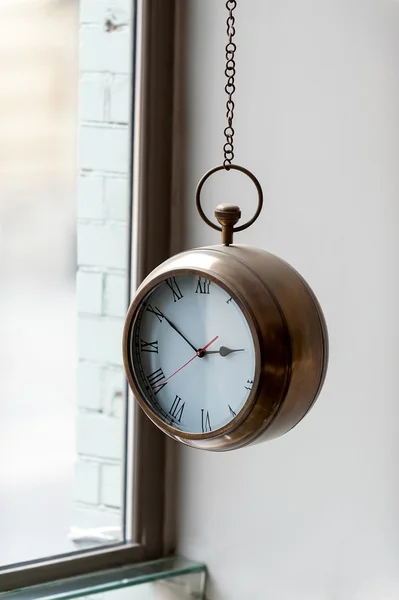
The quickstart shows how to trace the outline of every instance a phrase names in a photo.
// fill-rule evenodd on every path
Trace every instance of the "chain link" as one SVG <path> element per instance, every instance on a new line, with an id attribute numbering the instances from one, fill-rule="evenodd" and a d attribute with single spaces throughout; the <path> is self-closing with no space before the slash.
<path id="1" fill-rule="evenodd" d="M 226 141 L 223 146 L 224 159 L 223 164 L 213 168 L 204 175 L 198 184 L 196 192 L 196 206 L 201 218 L 209 227 L 222 232 L 222 243 L 226 245 L 230 244 L 230 238 L 223 238 L 223 230 L 222 226 L 216 224 L 205 215 L 201 203 L 201 194 L 204 183 L 215 173 L 224 169 L 227 171 L 232 170 L 240 172 L 249 177 L 256 187 L 258 194 L 258 204 L 255 213 L 252 218 L 242 225 L 233 227 L 233 232 L 243 231 L 249 227 L 256 221 L 260 214 L 263 206 L 263 192 L 259 182 L 253 173 L 241 166 L 233 164 L 234 156 L 234 142 L 233 140 L 235 133 L 233 126 L 235 104 L 233 100 L 233 95 L 236 89 L 235 84 L 236 66 L 235 59 L 236 45 L 233 41 L 235 34 L 235 19 L 233 12 L 237 6 L 237 0 L 227 0 L 225 3 L 228 13 L 226 24 L 228 41 L 225 48 L 226 56 L 225 74 L 227 81 L 225 87 L 225 91 L 227 95 L 226 110 L 227 125 L 224 130 L 224 134 Z M 235 209 L 238 207 L 231 207 Z"/>
<path id="2" fill-rule="evenodd" d="M 235 105 L 232 97 L 235 91 L 235 86 L 236 64 L 234 58 L 237 45 L 232 41 L 235 34 L 235 19 L 233 12 L 237 5 L 237 0 L 227 0 L 226 7 L 229 13 L 227 20 L 227 31 L 228 41 L 226 45 L 226 63 L 225 74 L 227 81 L 225 87 L 225 91 L 227 95 L 226 110 L 227 126 L 224 130 L 226 141 L 223 147 L 224 155 L 224 160 L 223 165 L 228 171 L 234 158 L 234 148 L 233 139 L 234 135 L 233 122 Z"/>

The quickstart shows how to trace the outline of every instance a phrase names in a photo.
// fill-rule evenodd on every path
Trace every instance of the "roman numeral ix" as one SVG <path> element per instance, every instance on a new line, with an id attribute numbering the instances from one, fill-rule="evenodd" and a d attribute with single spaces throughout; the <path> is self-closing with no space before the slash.
<path id="1" fill-rule="evenodd" d="M 209 413 L 207 410 L 205 415 L 205 409 L 201 409 L 201 417 L 202 431 L 203 433 L 212 431 L 211 426 Z"/>
<path id="2" fill-rule="evenodd" d="M 166 382 L 162 384 L 158 383 L 165 379 L 166 378 L 161 368 L 160 368 L 148 376 L 147 377 L 148 382 L 152 388 L 155 395 L 168 384 Z"/>
<path id="3" fill-rule="evenodd" d="M 150 342 L 146 342 L 142 339 L 140 340 L 141 344 L 141 352 L 151 352 L 158 353 L 158 341 Z"/>
<path id="4" fill-rule="evenodd" d="M 169 413 L 174 420 L 181 422 L 182 415 L 185 407 L 185 402 L 181 403 L 182 400 L 177 394 L 169 411 Z"/>
<path id="5" fill-rule="evenodd" d="M 196 293 L 204 294 L 208 294 L 210 293 L 209 288 L 211 283 L 209 280 L 199 277 L 198 279 L 197 286 L 195 292 Z"/>
<path id="6" fill-rule="evenodd" d="M 183 296 L 179 288 L 175 278 L 174 277 L 166 280 L 166 283 L 171 290 L 173 294 L 173 301 L 175 302 L 181 299 L 182 299 Z"/>

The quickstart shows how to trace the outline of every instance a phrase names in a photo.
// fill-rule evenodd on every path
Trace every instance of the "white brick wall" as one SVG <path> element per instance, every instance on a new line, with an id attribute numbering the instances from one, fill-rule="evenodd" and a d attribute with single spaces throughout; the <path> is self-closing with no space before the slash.
<path id="1" fill-rule="evenodd" d="M 129 74 L 131 67 L 130 36 L 129 28 L 123 24 L 112 31 L 107 31 L 105 26 L 106 20 L 105 18 L 103 26 L 85 27 L 81 30 L 80 41 L 80 62 L 82 71 L 89 72 L 116 74 Z"/>
<path id="2" fill-rule="evenodd" d="M 115 269 L 119 269 L 123 272 L 126 268 L 127 256 L 127 246 L 128 238 L 126 225 L 121 223 L 107 222 L 82 221 L 78 226 L 78 265 L 84 267 L 90 267 Z"/>
<path id="3" fill-rule="evenodd" d="M 78 219 L 90 219 L 95 220 L 104 218 L 104 205 L 103 200 L 104 178 L 98 174 L 88 174 L 83 172 L 80 177 L 78 188 Z"/>
<path id="4" fill-rule="evenodd" d="M 77 463 L 75 471 L 76 481 L 76 489 L 77 499 L 88 504 L 92 504 L 96 505 L 99 503 L 100 491 L 100 464 L 96 461 L 82 460 Z"/>
<path id="5" fill-rule="evenodd" d="M 123 473 L 121 465 L 104 464 L 101 468 L 101 503 L 107 506 L 119 507 L 120 503 L 120 498 L 123 481 Z"/>
<path id="6" fill-rule="evenodd" d="M 82 412 L 79 416 L 77 432 L 77 446 L 79 454 L 86 457 L 96 459 L 100 458 L 120 461 L 122 457 L 123 441 L 123 429 L 121 426 L 121 419 L 113 417 L 113 418 L 106 414 L 93 412 Z"/>
<path id="7" fill-rule="evenodd" d="M 94 315 L 102 315 L 103 284 L 104 276 L 101 272 L 92 272 L 78 271 L 77 276 L 77 295 L 78 309 L 79 313 L 86 313 Z"/>
<path id="8" fill-rule="evenodd" d="M 97 24 L 103 26 L 106 18 L 113 17 L 114 22 L 119 23 L 126 23 L 130 24 L 132 20 L 132 9 L 133 3 L 126 0 L 81 0 L 80 11 L 80 20 L 82 24 L 91 26 Z"/>
<path id="9" fill-rule="evenodd" d="M 108 273 L 105 277 L 104 300 L 104 313 L 110 316 L 123 317 L 126 311 L 126 301 L 125 301 L 127 290 L 127 285 L 126 278 L 121 275 Z"/>
<path id="10" fill-rule="evenodd" d="M 92 73 L 88 73 L 81 76 L 80 81 L 80 119 L 83 121 L 93 122 L 94 121 L 103 122 L 105 118 L 105 94 L 107 86 L 107 81 L 103 74 Z"/>
<path id="11" fill-rule="evenodd" d="M 82 360 L 99 362 L 104 364 L 117 365 L 122 365 L 122 350 L 121 345 L 123 326 L 123 319 L 101 317 L 81 315 L 78 322 L 78 335 L 79 355 Z"/>
<path id="12" fill-rule="evenodd" d="M 120 123 L 128 123 L 130 119 L 131 108 L 131 104 L 128 100 L 131 87 L 131 81 L 130 77 L 123 75 L 116 75 L 111 82 L 109 90 L 110 96 L 108 105 L 109 113 L 109 118 L 111 122 Z"/>
<path id="13" fill-rule="evenodd" d="M 85 361 L 80 360 L 78 372 L 78 402 L 79 408 L 87 409 L 99 412 L 102 410 L 102 385 L 103 387 L 102 369 L 100 365 Z"/>
<path id="14" fill-rule="evenodd" d="M 122 418 L 124 415 L 124 401 L 123 394 L 120 393 L 120 381 L 124 376 L 122 367 L 114 367 L 108 366 L 103 373 L 102 399 L 104 410 L 107 414 L 111 415 L 117 418 Z"/>
<path id="15" fill-rule="evenodd" d="M 104 205 L 105 214 L 108 219 L 120 221 L 126 221 L 127 217 L 128 198 L 129 192 L 125 179 L 116 177 L 111 178 L 106 178 L 104 182 L 105 187 L 104 194 L 105 207 Z"/>
<path id="16" fill-rule="evenodd" d="M 122 367 L 121 340 L 124 316 L 126 311 L 129 211 L 130 115 L 131 111 L 131 45 L 132 0 L 80 0 L 79 170 L 78 217 L 78 263 L 77 284 L 79 373 L 78 384 L 77 460 L 75 472 L 75 503 L 70 531 L 96 529 L 104 531 L 122 527 L 122 505 L 124 424 L 124 396 L 125 380 Z"/>
<path id="17" fill-rule="evenodd" d="M 80 126 L 79 159 L 79 164 L 82 169 L 90 171 L 97 171 L 117 173 L 121 174 L 126 173 L 129 155 L 128 148 L 128 139 L 126 135 L 127 126 L 119 125 L 94 123 L 86 124 Z"/>

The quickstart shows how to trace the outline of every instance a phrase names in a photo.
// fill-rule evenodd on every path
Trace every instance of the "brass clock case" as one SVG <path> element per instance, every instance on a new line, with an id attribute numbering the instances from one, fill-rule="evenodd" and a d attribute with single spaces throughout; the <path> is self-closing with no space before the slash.
<path id="1" fill-rule="evenodd" d="M 274 255 L 257 248 L 241 245 L 201 247 L 175 255 L 156 268 L 141 284 L 127 313 L 123 337 L 123 360 L 129 384 L 140 406 L 151 420 L 163 431 L 176 440 L 196 448 L 215 451 L 230 450 L 283 435 L 300 422 L 316 400 L 324 381 L 328 360 L 328 337 L 326 324 L 317 299 L 304 279 L 287 263 Z M 159 418 L 144 396 L 135 378 L 131 354 L 131 334 L 140 306 L 150 291 L 159 283 L 167 278 L 188 273 L 201 275 L 213 281 L 228 291 L 240 307 L 247 319 L 253 337 L 255 350 L 255 375 L 251 392 L 244 406 L 237 416 L 224 427 L 217 430 L 200 434 L 190 434 L 172 427 Z"/>

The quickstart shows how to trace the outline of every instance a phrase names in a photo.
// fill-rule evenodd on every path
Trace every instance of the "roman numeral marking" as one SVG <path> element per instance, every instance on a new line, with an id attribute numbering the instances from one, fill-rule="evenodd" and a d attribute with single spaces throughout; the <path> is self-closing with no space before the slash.
<path id="1" fill-rule="evenodd" d="M 140 340 L 141 344 L 141 352 L 151 352 L 158 353 L 158 341 L 150 342 L 146 342 L 142 339 Z"/>
<path id="2" fill-rule="evenodd" d="M 161 324 L 164 317 L 164 316 L 160 310 L 156 307 L 153 307 L 150 305 L 147 306 L 147 311 L 151 312 L 152 313 L 158 318 L 159 322 L 161 322 Z"/>
<path id="3" fill-rule="evenodd" d="M 148 376 L 147 375 L 147 379 L 149 383 L 152 388 L 155 395 L 161 391 L 161 389 L 167 385 L 167 382 L 160 384 L 159 382 L 166 378 L 161 368 L 160 368 Z"/>
<path id="4" fill-rule="evenodd" d="M 212 431 L 211 426 L 209 413 L 207 410 L 205 416 L 205 409 L 201 409 L 201 415 L 202 431 L 203 433 Z"/>
<path id="5" fill-rule="evenodd" d="M 173 301 L 175 302 L 178 300 L 182 299 L 183 296 L 179 288 L 175 278 L 174 277 L 166 280 L 166 283 L 171 290 L 173 294 Z"/>
<path id="6" fill-rule="evenodd" d="M 232 409 L 230 405 L 228 405 L 229 410 L 232 416 L 235 417 L 236 415 L 236 414 L 233 409 Z"/>
<path id="7" fill-rule="evenodd" d="M 208 294 L 210 293 L 209 289 L 211 282 L 208 280 L 204 278 L 204 279 L 200 277 L 198 279 L 197 286 L 195 292 L 196 293 L 204 294 Z"/>
<path id="8" fill-rule="evenodd" d="M 232 302 L 233 298 L 231 297 L 225 302 L 228 304 L 231 302 Z"/>
<path id="9" fill-rule="evenodd" d="M 253 382 L 253 380 L 247 380 L 247 385 L 243 386 L 248 390 L 251 390 Z"/>
<path id="10" fill-rule="evenodd" d="M 170 409 L 169 413 L 174 420 L 181 422 L 182 415 L 185 407 L 185 403 L 184 401 L 181 405 L 181 400 L 182 400 L 177 394 Z"/>

